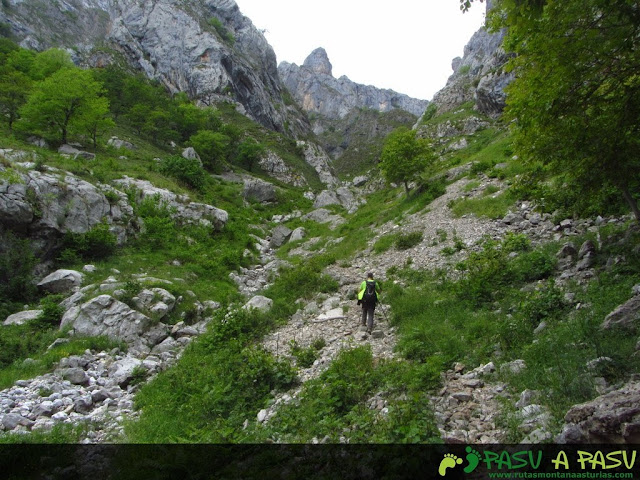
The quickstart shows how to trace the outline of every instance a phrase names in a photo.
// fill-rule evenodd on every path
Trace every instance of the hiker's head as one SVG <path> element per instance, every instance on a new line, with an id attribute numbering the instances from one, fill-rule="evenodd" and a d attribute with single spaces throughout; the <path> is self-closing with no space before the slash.
<path id="1" fill-rule="evenodd" d="M 373 272 L 367 272 L 367 278 L 372 279 L 374 278 L 374 276 Z"/>

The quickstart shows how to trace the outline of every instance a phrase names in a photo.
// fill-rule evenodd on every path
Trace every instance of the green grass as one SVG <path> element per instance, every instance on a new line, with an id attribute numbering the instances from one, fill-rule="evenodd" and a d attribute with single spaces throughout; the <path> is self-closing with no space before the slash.
<path id="1" fill-rule="evenodd" d="M 289 387 L 295 382 L 295 372 L 288 363 L 277 360 L 268 353 L 253 345 L 254 341 L 275 325 L 273 317 L 267 314 L 238 310 L 229 316 L 222 311 L 215 317 L 208 331 L 200 337 L 186 349 L 179 363 L 171 369 L 160 374 L 151 382 L 143 386 L 136 398 L 136 407 L 142 411 L 141 420 L 127 424 L 127 441 L 138 443 L 221 443 L 242 441 L 245 435 L 241 426 L 249 412 L 255 412 L 264 407 L 272 391 Z"/>
<path id="2" fill-rule="evenodd" d="M 313 438 L 320 439 L 327 437 L 331 443 L 339 443 L 341 435 L 349 438 L 351 443 L 402 443 L 433 442 L 438 436 L 425 392 L 425 388 L 432 388 L 438 384 L 438 370 L 403 362 L 375 362 L 369 345 L 342 351 L 325 372 L 318 378 L 307 382 L 296 401 L 280 407 L 277 413 L 266 426 L 254 425 L 250 432 L 250 441 L 264 441 L 269 439 L 290 443 L 310 443 Z M 386 391 L 391 398 L 399 398 L 390 406 L 387 416 L 367 406 L 367 400 L 380 391 Z"/>
<path id="3" fill-rule="evenodd" d="M 455 201 L 450 205 L 451 211 L 456 217 L 460 217 L 464 215 L 472 214 L 478 217 L 486 217 L 492 219 L 499 219 L 504 217 L 514 205 L 516 198 L 508 191 L 492 196 L 483 196 L 475 198 L 462 198 Z"/>

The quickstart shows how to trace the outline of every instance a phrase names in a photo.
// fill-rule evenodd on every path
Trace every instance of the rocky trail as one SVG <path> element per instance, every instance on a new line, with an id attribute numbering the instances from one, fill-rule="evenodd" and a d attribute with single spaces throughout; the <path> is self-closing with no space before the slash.
<path id="1" fill-rule="evenodd" d="M 332 264 L 324 272 L 338 280 L 340 288 L 336 295 L 328 298 L 318 297 L 292 316 L 288 323 L 266 337 L 263 346 L 275 355 L 293 358 L 290 347 L 295 344 L 306 349 L 319 339 L 325 344 L 313 365 L 300 370 L 301 384 L 320 375 L 342 350 L 369 344 L 375 359 L 390 359 L 395 357 L 394 349 L 396 342 L 395 328 L 390 323 L 391 312 L 382 295 L 382 303 L 376 308 L 374 329 L 369 335 L 361 324 L 361 310 L 354 299 L 356 290 L 368 270 L 384 283 L 386 270 L 391 266 L 406 266 L 408 258 L 415 268 L 438 268 L 450 261 L 439 252 L 447 245 L 459 240 L 469 247 L 485 236 L 499 237 L 509 228 L 505 223 L 480 219 L 470 216 L 454 218 L 447 207 L 447 203 L 461 195 L 467 180 L 462 180 L 449 186 L 445 195 L 434 201 L 426 210 L 408 216 L 399 224 L 387 223 L 369 241 L 366 250 L 347 266 Z M 493 372 L 492 364 L 466 373 L 464 365 L 457 365 L 455 369 L 443 375 L 443 387 L 432 399 L 439 428 L 445 441 L 484 443 L 499 442 L 505 433 L 496 426 L 495 418 L 500 410 L 497 397 L 506 394 L 505 386 L 482 381 L 483 374 Z M 397 231 L 408 232 L 419 231 L 423 233 L 423 240 L 420 245 L 406 251 L 392 250 L 376 256 L 371 247 L 380 236 Z M 291 402 L 302 389 L 302 384 L 289 392 L 279 395 L 273 405 L 257 413 L 258 422 L 267 422 L 277 411 L 280 404 Z M 385 392 L 379 392 L 366 402 L 371 409 L 376 409 L 384 415 L 393 401 Z M 293 253 L 305 255 L 304 244 Z M 443 237 L 444 231 L 449 242 L 434 241 Z M 476 191 L 481 192 L 487 185 L 483 183 Z"/>
<path id="2" fill-rule="evenodd" d="M 481 219 L 471 215 L 453 216 L 449 207 L 451 200 L 481 195 L 488 185 L 503 188 L 498 180 L 486 178 L 473 188 L 467 188 L 468 178 L 450 184 L 445 193 L 422 211 L 406 216 L 398 223 L 390 222 L 382 226 L 374 237 L 369 239 L 367 248 L 349 264 L 331 264 L 324 272 L 337 280 L 340 286 L 336 295 L 331 297 L 319 296 L 305 305 L 286 324 L 265 338 L 263 345 L 275 355 L 293 358 L 290 346 L 294 344 L 306 348 L 321 338 L 325 343 L 312 367 L 299 369 L 302 383 L 319 376 L 342 350 L 370 344 L 375 359 L 391 359 L 395 357 L 396 329 L 389 323 L 392 313 L 384 302 L 384 291 L 381 303 L 376 310 L 374 330 L 370 336 L 360 324 L 361 311 L 354 300 L 356 290 L 368 270 L 384 283 L 387 269 L 409 265 L 416 269 L 444 268 L 462 259 L 484 238 L 501 239 L 508 232 L 525 234 L 535 244 L 552 240 L 567 242 L 563 248 L 573 249 L 572 238 L 581 233 L 592 231 L 605 220 L 601 219 L 576 222 L 569 219 L 555 225 L 548 214 L 540 215 L 527 203 L 518 204 L 518 209 L 499 220 Z M 430 398 L 442 439 L 448 443 L 499 443 L 507 440 L 507 432 L 498 420 L 505 398 L 516 407 L 520 430 L 525 444 L 550 440 L 551 435 L 546 428 L 550 417 L 548 412 L 535 402 L 535 392 L 510 393 L 505 384 L 495 379 L 496 366 L 490 362 L 484 365 L 472 366 L 457 364 L 442 374 L 442 386 Z M 573 252 L 572 260 L 560 251 L 558 282 L 573 281 L 584 284 L 593 277 L 591 247 L 583 245 L 580 253 Z M 407 250 L 389 250 L 379 255 L 375 254 L 372 247 L 378 238 L 391 232 L 417 232 L 423 233 L 423 242 Z M 279 395 L 271 406 L 257 413 L 258 422 L 268 422 L 282 403 L 291 402 L 303 388 L 299 386 L 292 391 Z M 383 416 L 395 399 L 379 391 L 367 403 L 371 409 L 377 409 Z M 514 373 L 525 366 L 522 359 L 500 365 L 500 371 L 508 370 Z M 290 253 L 305 256 L 311 255 L 304 247 L 314 245 L 315 239 L 311 239 Z M 465 247 L 451 256 L 442 255 L 442 249 L 460 243 Z M 340 441 L 349 442 L 348 438 L 342 437 Z"/>

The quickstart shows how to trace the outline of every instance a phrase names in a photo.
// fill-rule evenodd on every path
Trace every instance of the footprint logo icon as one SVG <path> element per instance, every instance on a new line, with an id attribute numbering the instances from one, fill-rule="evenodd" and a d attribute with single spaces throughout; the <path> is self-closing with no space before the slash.
<path id="1" fill-rule="evenodd" d="M 481 457 L 480 453 L 469 446 L 465 449 L 467 453 L 466 458 L 468 465 L 462 470 L 466 473 L 470 473 L 474 471 L 477 467 L 480 461 Z"/>
<path id="2" fill-rule="evenodd" d="M 440 464 L 438 471 L 439 475 L 445 477 L 447 469 L 455 467 L 455 466 L 460 464 L 464 461 L 455 455 L 447 453 L 448 454 L 444 454 L 444 457 Z"/>

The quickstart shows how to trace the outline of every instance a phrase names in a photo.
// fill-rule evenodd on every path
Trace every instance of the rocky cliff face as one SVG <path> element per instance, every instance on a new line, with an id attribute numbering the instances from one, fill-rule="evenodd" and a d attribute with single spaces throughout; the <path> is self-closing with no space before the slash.
<path id="1" fill-rule="evenodd" d="M 356 174 L 369 168 L 374 164 L 379 154 L 383 139 L 395 128 L 401 125 L 411 126 L 424 111 L 429 101 L 416 99 L 393 91 L 355 83 L 345 76 L 336 79 L 332 73 L 332 66 L 324 49 L 318 48 L 311 53 L 301 66 L 283 62 L 277 67 L 283 82 L 294 98 L 308 114 L 314 131 L 323 147 L 334 160 L 336 172 L 347 175 Z"/>
<path id="2" fill-rule="evenodd" d="M 332 76 L 332 66 L 324 49 L 319 47 L 311 53 L 304 62 L 302 66 L 283 62 L 278 66 L 278 70 L 285 85 L 305 111 L 322 115 L 331 119 L 344 118 L 348 113 L 357 108 L 367 108 L 382 112 L 388 112 L 395 109 L 401 109 L 418 116 L 423 112 L 429 101 L 416 99 L 387 89 L 380 89 L 373 86 L 357 84 L 344 76 L 337 79 Z"/>
<path id="3" fill-rule="evenodd" d="M 449 78 L 445 87 L 434 96 L 433 103 L 437 106 L 440 113 L 451 110 L 466 102 L 473 101 L 481 113 L 492 116 L 499 115 L 506 106 L 504 88 L 513 80 L 513 75 L 504 71 L 504 66 L 509 57 L 501 47 L 504 36 L 504 31 L 490 33 L 483 27 L 473 35 L 469 42 L 465 47 L 463 57 L 456 57 L 452 62 L 453 73 Z M 491 2 L 487 1 L 487 14 L 492 7 Z"/>
<path id="4" fill-rule="evenodd" d="M 239 109 L 263 125 L 274 130 L 285 131 L 285 123 L 294 134 L 306 131 L 305 121 L 294 110 L 287 107 L 282 99 L 282 87 L 278 76 L 275 54 L 264 37 L 241 12 L 234 0 L 201 0 L 190 2 L 175 0 L 67 0 L 52 2 L 17 0 L 6 0 L 0 11 L 0 22 L 10 25 L 12 33 L 24 47 L 40 50 L 56 46 L 74 51 L 75 62 L 98 66 L 118 61 L 122 55 L 129 64 L 161 82 L 172 92 L 183 91 L 206 106 L 222 100 L 238 102 Z"/>

